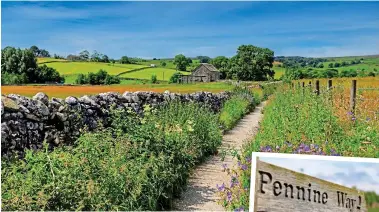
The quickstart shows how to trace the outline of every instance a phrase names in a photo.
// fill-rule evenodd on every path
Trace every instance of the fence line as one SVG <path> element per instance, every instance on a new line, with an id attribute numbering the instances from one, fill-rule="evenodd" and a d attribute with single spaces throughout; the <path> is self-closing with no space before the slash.
<path id="1" fill-rule="evenodd" d="M 313 92 L 318 96 L 321 94 L 329 93 L 331 95 L 327 98 L 332 101 L 332 94 L 330 91 L 341 88 L 346 88 L 346 86 L 341 85 L 337 85 L 333 86 L 333 80 L 329 79 L 327 82 L 326 90 L 322 91 L 321 92 L 320 85 L 320 80 L 310 80 L 307 84 L 307 86 L 305 81 L 298 82 L 297 85 L 295 83 L 291 83 L 291 87 L 292 89 L 296 89 L 296 87 L 302 89 L 302 92 L 304 96 L 304 90 L 307 89 L 314 89 Z M 348 108 L 351 115 L 355 116 L 356 108 L 358 99 L 359 100 L 364 100 L 361 98 L 357 98 L 357 90 L 370 91 L 370 90 L 375 91 L 379 90 L 379 88 L 357 88 L 357 80 L 353 79 L 355 80 L 351 80 L 350 90 L 349 103 Z M 371 99 L 363 99 L 366 101 L 373 102 L 377 102 L 375 101 L 377 100 L 369 98 Z M 372 111 L 370 110 L 365 112 L 374 113 L 379 113 L 379 109 L 378 111 Z M 378 98 L 378 102 L 379 104 L 379 100 Z"/>

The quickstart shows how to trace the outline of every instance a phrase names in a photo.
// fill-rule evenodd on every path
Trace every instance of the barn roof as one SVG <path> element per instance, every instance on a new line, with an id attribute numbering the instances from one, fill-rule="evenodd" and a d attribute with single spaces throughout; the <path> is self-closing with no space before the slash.
<path id="1" fill-rule="evenodd" d="M 214 71 L 218 72 L 218 69 L 213 66 L 212 64 L 206 63 L 202 63 L 199 65 L 202 65 L 206 67 L 209 71 Z"/>

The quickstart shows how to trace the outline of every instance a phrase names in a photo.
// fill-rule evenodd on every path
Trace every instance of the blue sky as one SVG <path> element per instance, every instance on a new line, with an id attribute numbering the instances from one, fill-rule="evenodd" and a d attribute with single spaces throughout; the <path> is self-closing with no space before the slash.
<path id="1" fill-rule="evenodd" d="M 346 161 L 334 161 L 320 160 L 300 159 L 280 158 L 276 158 L 262 157 L 261 160 L 272 164 L 276 165 L 312 176 L 342 185 L 349 187 L 355 186 L 359 189 L 365 191 L 374 191 L 379 194 L 379 158 L 377 163 Z"/>
<path id="2" fill-rule="evenodd" d="M 289 56 L 293 55 L 317 57 L 379 54 L 379 2 L 6 2 L 2 1 L 1 24 L 1 47 L 12 46 L 23 48 L 27 48 L 34 45 L 60 55 L 75 54 L 85 49 L 91 51 L 96 50 L 113 58 L 119 58 L 124 55 L 134 57 L 151 58 L 155 57 L 160 58 L 171 57 L 181 53 L 187 56 L 207 55 L 213 57 L 221 55 L 232 56 L 236 53 L 237 47 L 242 44 L 250 44 L 274 50 L 276 56 Z"/>

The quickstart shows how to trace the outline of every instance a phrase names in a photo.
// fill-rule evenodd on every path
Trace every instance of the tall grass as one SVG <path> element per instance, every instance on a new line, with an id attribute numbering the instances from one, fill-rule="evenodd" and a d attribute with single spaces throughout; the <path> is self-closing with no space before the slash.
<path id="1" fill-rule="evenodd" d="M 34 152 L 28 151 L 24 160 L 2 161 L 2 210 L 158 210 L 170 208 L 170 202 L 174 196 L 179 195 L 189 176 L 190 170 L 207 156 L 215 151 L 222 138 L 217 115 L 206 108 L 194 103 L 184 104 L 174 102 L 164 106 L 158 110 L 152 110 L 149 106 L 145 107 L 145 117 L 140 117 L 130 111 L 113 111 L 112 121 L 113 128 L 95 133 L 89 133 L 81 136 L 74 147 L 59 147 L 50 152 L 49 150 Z"/>
<path id="2" fill-rule="evenodd" d="M 349 128 L 344 127 L 341 123 L 340 117 L 335 115 L 333 105 L 329 93 L 325 93 L 318 96 L 309 89 L 303 89 L 292 90 L 285 87 L 278 87 L 277 92 L 269 98 L 268 103 L 264 110 L 264 117 L 260 125 L 259 132 L 251 142 L 243 148 L 243 152 L 238 157 L 239 159 L 238 166 L 227 170 L 231 178 L 230 186 L 225 182 L 224 186 L 219 187 L 220 202 L 227 210 L 248 209 L 249 202 L 249 198 L 251 158 L 250 157 L 252 152 L 271 152 L 301 154 L 331 155 L 336 156 L 370 157 L 379 158 L 379 153 L 376 148 L 379 146 L 379 131 L 371 126 L 370 120 L 360 120 L 351 115 L 349 120 Z"/>

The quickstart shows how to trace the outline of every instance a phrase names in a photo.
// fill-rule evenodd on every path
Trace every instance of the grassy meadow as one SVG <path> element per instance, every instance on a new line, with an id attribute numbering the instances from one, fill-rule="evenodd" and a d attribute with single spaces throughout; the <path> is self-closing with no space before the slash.
<path id="1" fill-rule="evenodd" d="M 176 66 L 173 61 L 175 61 L 172 59 L 161 59 L 157 60 L 148 60 L 138 61 L 137 64 L 148 66 L 152 65 L 150 64 L 154 64 L 158 67 L 163 68 L 173 69 L 176 70 Z M 191 72 L 194 68 L 200 64 L 199 60 L 195 59 L 193 59 L 191 64 L 187 67 L 187 71 Z M 163 62 L 167 63 L 165 64 L 167 65 L 163 67 L 161 64 Z"/>
<path id="2" fill-rule="evenodd" d="M 143 79 L 150 80 L 153 74 L 157 76 L 157 80 L 164 81 L 168 81 L 172 75 L 177 71 L 173 69 L 163 68 L 158 68 L 160 67 L 156 68 L 149 68 L 138 71 L 130 72 L 132 73 L 126 73 L 119 76 L 121 77 L 128 78 Z M 181 74 L 186 75 L 190 74 L 190 72 L 180 72 Z"/>

